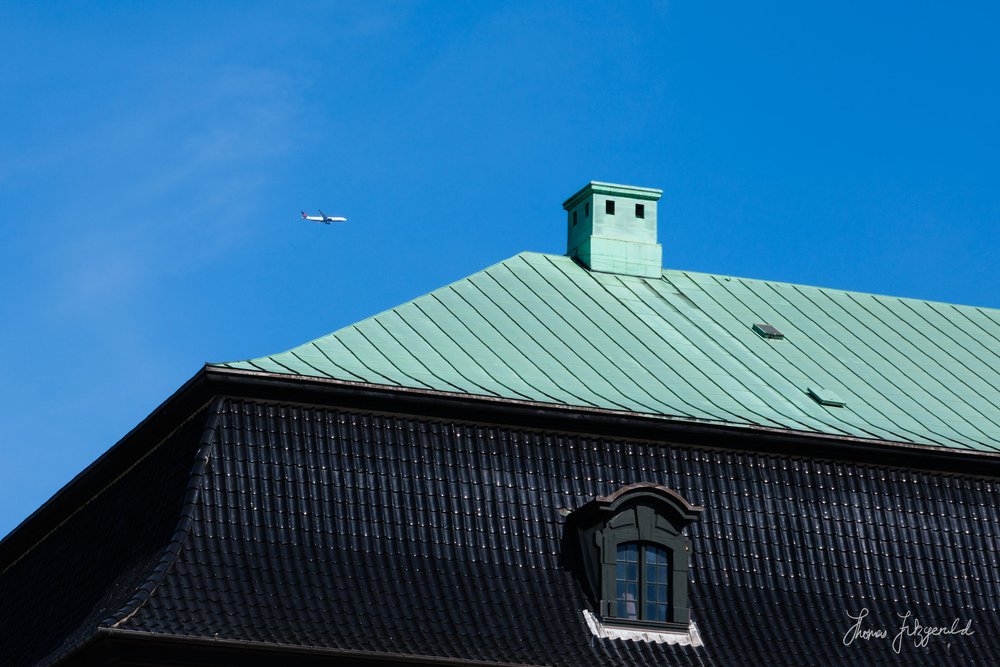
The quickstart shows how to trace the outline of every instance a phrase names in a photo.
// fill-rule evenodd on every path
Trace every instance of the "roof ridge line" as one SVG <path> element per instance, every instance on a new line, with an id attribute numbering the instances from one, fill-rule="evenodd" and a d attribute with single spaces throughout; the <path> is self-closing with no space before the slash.
<path id="1" fill-rule="evenodd" d="M 203 481 L 213 447 L 214 447 L 221 418 L 221 408 L 225 399 L 220 396 L 215 398 L 210 406 L 211 412 L 203 429 L 198 448 L 185 491 L 177 524 L 169 542 L 156 566 L 146 579 L 141 583 L 133 596 L 115 613 L 99 623 L 97 627 L 116 628 L 134 616 L 148 600 L 163 581 L 177 560 L 189 534 L 194 521 L 193 514 L 195 506 L 199 500 Z"/>
<path id="2" fill-rule="evenodd" d="M 882 299 L 896 299 L 909 302 L 921 303 L 936 306 L 951 306 L 960 308 L 977 310 L 978 309 L 1000 313 L 1000 307 L 961 303 L 893 294 L 888 294 L 855 289 L 851 289 L 770 279 L 676 268 L 663 267 L 662 274 L 665 278 L 672 274 L 705 276 L 727 280 L 750 281 L 792 287 L 796 287 L 874 297 Z"/>

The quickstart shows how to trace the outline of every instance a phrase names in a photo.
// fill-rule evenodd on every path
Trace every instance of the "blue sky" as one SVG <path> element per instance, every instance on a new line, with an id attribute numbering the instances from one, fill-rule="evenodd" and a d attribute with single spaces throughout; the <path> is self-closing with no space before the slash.
<path id="1" fill-rule="evenodd" d="M 911 3 L 575 2 L 223 3 L 3 3 L 0 9 L 0 215 L 0 322 L 0 535 L 5 534 L 115 442 L 207 362 L 240 359 L 281 351 L 440 286 L 524 250 L 565 252 L 563 200 L 590 179 L 664 188 L 659 219 L 665 266 L 1000 308 L 1000 256 L 1000 55 L 995 36 L 1000 10 L 994 3 Z M 350 216 L 349 225 L 327 227 L 299 222 L 301 208 Z"/>

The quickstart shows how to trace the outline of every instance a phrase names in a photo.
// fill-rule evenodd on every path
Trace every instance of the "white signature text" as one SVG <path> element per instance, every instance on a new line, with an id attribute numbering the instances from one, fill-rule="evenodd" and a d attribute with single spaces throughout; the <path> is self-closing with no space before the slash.
<path id="1" fill-rule="evenodd" d="M 963 624 L 961 619 L 955 618 L 951 625 L 924 625 L 908 611 L 904 614 L 896 614 L 901 620 L 892 640 L 892 649 L 897 655 L 901 652 L 904 640 L 912 641 L 914 647 L 925 648 L 929 645 L 931 638 L 958 635 L 970 636 L 974 634 L 971 618 Z M 853 622 L 843 637 L 843 644 L 848 646 L 857 641 L 883 640 L 889 638 L 891 632 L 885 628 L 866 622 L 870 611 L 863 607 L 857 614 L 847 613 L 848 618 Z"/>

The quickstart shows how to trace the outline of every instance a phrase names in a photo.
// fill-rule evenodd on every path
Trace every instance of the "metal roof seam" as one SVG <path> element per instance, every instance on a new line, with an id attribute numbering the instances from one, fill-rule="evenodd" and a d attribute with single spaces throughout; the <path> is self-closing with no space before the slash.
<path id="1" fill-rule="evenodd" d="M 995 309 L 979 308 L 974 309 L 1000 328 L 1000 311 Z M 965 308 L 951 304 L 944 304 L 952 306 L 953 311 L 961 313 L 978 327 L 982 329 L 982 326 L 977 323 L 964 312 Z M 1000 344 L 1000 335 L 982 330 L 999 342 Z"/>
<path id="2" fill-rule="evenodd" d="M 400 367 L 380 346 L 373 342 L 372 335 L 378 332 L 366 333 L 364 328 L 373 326 L 373 318 L 369 318 L 346 330 L 338 331 L 338 339 L 354 352 L 356 357 L 361 359 L 361 355 L 344 338 L 352 334 L 357 338 L 357 342 L 366 345 L 377 353 L 385 365 L 410 382 L 433 389 L 433 383 L 421 379 L 415 376 L 412 370 L 408 371 Z M 369 360 L 371 356 L 365 355 Z"/>
<path id="3" fill-rule="evenodd" d="M 807 387 L 798 385 L 777 368 L 766 360 L 764 356 L 773 354 L 784 360 L 782 353 L 786 346 L 796 345 L 794 340 L 789 340 L 786 335 L 780 347 L 767 341 L 761 348 L 766 353 L 753 353 L 747 344 L 735 336 L 733 340 L 743 347 L 749 353 L 749 360 L 733 355 L 734 361 L 742 365 L 757 377 L 764 381 L 759 372 L 752 369 L 748 365 L 750 361 L 757 360 L 761 362 L 769 369 L 781 378 L 796 394 L 797 399 L 806 394 Z M 717 306 L 721 315 L 731 317 L 734 321 L 739 323 L 740 331 L 751 331 L 751 323 L 740 320 L 732 310 L 732 305 L 724 305 L 714 296 L 706 290 L 702 290 L 704 298 L 710 300 Z M 848 433 L 843 427 L 810 414 L 803 407 L 804 403 L 790 400 L 787 395 L 771 385 L 765 382 L 776 394 L 788 400 L 791 406 L 799 410 L 806 417 L 820 423 L 843 432 Z M 742 300 L 729 288 L 726 292 L 737 304 L 751 313 L 751 320 L 759 320 L 763 315 L 757 312 Z M 723 331 L 731 331 L 715 316 L 703 309 L 707 316 L 715 322 Z M 789 419 L 794 419 L 808 428 L 816 430 L 814 426 L 810 426 L 800 418 L 796 418 L 788 414 Z M 866 429 L 854 426 L 868 435 L 877 436 L 877 434 Z M 828 413 L 822 416 L 829 418 L 834 416 Z M 752 339 L 756 344 L 761 343 L 756 339 Z M 798 367 L 788 362 L 797 369 Z M 834 421 L 846 421 L 842 419 Z M 803 372 L 804 376 L 809 376 Z"/>
<path id="4" fill-rule="evenodd" d="M 289 350 L 287 354 L 291 356 L 320 375 L 327 377 L 333 377 L 333 375 L 317 367 L 306 359 L 297 351 L 302 348 L 294 348 L 296 349 Z"/>
<path id="5" fill-rule="evenodd" d="M 472 393 L 433 370 L 423 356 L 412 349 L 411 345 L 405 345 L 399 338 L 382 320 L 392 314 L 396 315 L 399 320 L 410 326 L 399 314 L 398 308 L 372 319 L 372 322 L 380 327 L 384 333 L 399 345 L 400 349 L 405 351 L 414 361 L 422 367 L 433 377 L 446 385 L 451 386 L 455 391 Z M 483 388 L 470 381 L 460 373 L 457 373 L 464 379 L 477 387 L 483 391 L 488 391 Z M 427 347 L 436 354 L 441 355 L 431 346 Z M 422 339 L 418 333 L 418 338 Z"/>
<path id="6" fill-rule="evenodd" d="M 885 356 L 886 351 L 880 351 L 859 335 L 848 328 L 844 327 L 847 332 L 855 337 L 858 341 L 886 363 L 894 370 L 916 385 L 918 383 L 896 363 Z M 824 290 L 818 290 L 821 295 L 860 325 L 876 336 L 880 340 L 888 345 L 887 341 L 863 321 L 852 314 L 843 305 Z M 937 430 L 925 423 L 927 417 L 923 419 L 912 417 L 931 433 L 937 436 L 960 444 L 965 441 Z M 876 371 L 897 388 L 902 395 L 915 403 L 921 403 L 914 397 L 898 382 L 880 371 Z"/>
<path id="7" fill-rule="evenodd" d="M 644 283 L 650 292 L 657 297 L 655 302 L 658 306 L 651 306 L 662 319 L 663 329 L 668 329 L 674 331 L 689 345 L 700 354 L 699 361 L 714 361 L 712 355 L 705 351 L 700 344 L 692 342 L 692 338 L 680 329 L 675 323 L 669 322 L 660 311 L 660 306 L 665 306 L 687 323 L 689 327 L 699 328 L 697 324 L 687 317 L 684 311 L 679 308 L 661 293 L 661 284 L 654 280 Z M 699 388 L 695 388 L 703 398 L 721 411 L 731 414 L 739 421 L 747 420 L 744 415 L 737 413 L 717 402 L 713 397 L 714 393 L 708 393 Z M 716 386 L 729 401 L 734 401 L 735 397 L 729 393 L 713 378 L 713 374 L 698 364 L 692 363 L 692 368 L 696 369 L 704 379 Z M 687 359 L 684 353 L 660 334 L 663 339 L 675 350 L 680 357 Z M 779 420 L 756 413 L 764 420 L 774 424 L 784 423 Z M 793 422 L 800 424 L 802 428 L 811 429 L 806 423 L 792 419 Z M 685 296 L 684 301 L 692 308 L 698 307 Z M 675 366 L 678 376 L 690 382 L 684 373 L 678 372 Z M 716 415 L 717 420 L 724 418 Z M 776 415 L 782 414 L 775 410 Z"/>
<path id="8" fill-rule="evenodd" d="M 504 333 L 500 332 L 491 321 L 480 313 L 483 320 L 491 326 L 510 344 L 511 348 L 517 352 L 555 387 L 584 404 L 595 407 L 599 404 L 576 394 L 560 384 L 541 366 L 533 362 L 521 348 Z M 470 283 L 489 303 L 501 313 L 520 330 L 521 335 L 528 339 L 554 362 L 559 363 L 549 352 L 543 348 L 526 333 L 508 313 L 485 294 L 481 288 L 473 283 Z M 466 304 L 478 312 L 480 311 L 467 300 L 464 295 L 458 294 Z M 628 409 L 623 406 L 601 396 L 600 398 L 623 409 Z M 566 404 L 563 400 L 559 402 Z"/>
<path id="9" fill-rule="evenodd" d="M 550 339 L 556 341 L 567 350 L 592 373 L 592 379 L 600 378 L 600 373 L 580 354 L 562 340 L 529 308 L 515 298 L 518 305 L 536 322 L 552 335 Z M 596 391 L 592 386 L 587 388 L 596 395 L 627 410 L 634 410 L 634 406 L 629 405 L 629 397 L 625 396 L 621 391 L 609 383 L 605 382 L 610 389 L 626 402 L 614 400 Z M 582 368 L 574 369 L 556 355 L 549 353 L 551 357 L 573 377 L 579 380 L 579 374 Z M 540 349 L 546 349 L 545 345 L 526 328 L 520 325 L 517 318 L 510 318 Z M 504 291 L 510 294 L 496 278 L 494 275 L 488 274 L 491 279 Z M 635 404 L 650 409 L 648 405 L 636 401 Z M 492 301 L 494 301 L 489 295 L 484 292 L 485 296 Z M 506 312 L 505 308 L 496 304 L 500 309 Z"/>
<path id="10" fill-rule="evenodd" d="M 914 352 L 932 358 L 903 336 L 895 327 L 889 330 L 899 334 L 911 349 L 906 351 L 902 344 L 891 344 L 877 327 L 864 323 L 863 318 L 855 318 L 889 348 L 887 354 L 897 354 L 905 368 L 898 362 L 889 361 L 899 369 L 900 373 L 934 400 L 944 409 L 951 413 L 962 423 L 968 424 L 982 436 L 987 434 L 969 422 L 937 394 L 927 389 L 927 384 L 934 383 L 957 399 L 961 398 L 945 386 L 935 374 L 927 372 L 917 359 L 911 356 Z M 877 316 L 862 304 L 855 301 L 852 295 L 844 295 L 845 299 L 855 304 L 885 328 L 889 328 L 886 322 Z M 954 423 L 954 419 L 949 419 L 948 424 Z M 883 354 L 883 358 L 889 359 Z"/>
<path id="11" fill-rule="evenodd" d="M 650 353 L 656 360 L 687 384 L 707 402 L 713 405 L 722 412 L 726 412 L 736 419 L 744 419 L 742 415 L 727 410 L 713 401 L 703 393 L 681 373 L 679 373 L 647 344 L 642 337 L 632 334 Z M 657 330 L 641 317 L 637 315 L 619 298 L 612 301 L 636 317 L 637 321 L 643 325 L 651 332 L 672 349 L 676 350 Z M 604 310 L 624 330 L 632 333 L 626 325 L 613 313 L 605 306 L 592 297 L 594 295 L 587 294 L 596 305 Z M 679 395 L 676 391 L 660 379 L 657 374 L 650 372 L 651 376 L 660 384 L 688 406 L 694 408 L 695 406 Z M 604 291 L 610 295 L 608 283 L 594 280 Z M 615 276 L 619 283 L 628 290 L 626 283 Z M 648 279 L 636 278 L 645 284 Z M 581 287 L 581 293 L 587 293 Z"/>
<path id="12" fill-rule="evenodd" d="M 939 304 L 935 308 L 928 302 L 931 311 L 966 335 L 969 340 L 974 342 L 988 354 L 993 356 L 994 362 L 989 362 L 973 353 L 963 344 L 963 348 L 967 350 L 978 360 L 996 373 L 1000 374 L 1000 337 L 984 328 L 975 320 L 968 316 L 964 309 L 946 304 Z M 956 313 L 970 325 L 975 327 L 985 335 L 993 339 L 996 343 L 995 348 L 987 345 L 974 336 L 962 326 L 958 325 L 946 314 L 948 312 Z M 1000 323 L 995 321 L 983 314 L 989 321 L 997 325 L 998 331 L 1000 333 Z M 910 304 L 903 300 L 905 306 L 912 308 Z M 943 332 L 942 328 L 935 326 L 936 330 Z"/>
<path id="13" fill-rule="evenodd" d="M 968 342 L 973 342 L 982 347 L 982 344 L 965 331 L 966 342 L 960 341 L 953 335 L 943 330 L 925 315 L 922 320 L 944 337 L 953 343 L 955 349 L 950 350 L 934 342 L 942 354 L 963 368 L 967 374 L 965 378 L 946 365 L 942 364 L 954 378 L 959 378 L 977 396 L 992 408 L 993 404 L 986 394 L 1000 394 L 1000 381 L 995 385 L 989 381 L 985 374 L 976 369 L 976 362 L 1000 376 L 1000 371 L 992 366 L 969 349 Z M 946 319 L 937 309 L 929 308 L 930 312 L 941 318 Z M 972 384 L 980 384 L 988 388 L 986 393 Z M 924 332 L 920 332 L 927 340 L 934 340 Z M 903 308 L 913 309 L 908 303 L 902 303 Z M 965 356 L 971 357 L 973 361 L 966 361 Z"/>
<path id="14" fill-rule="evenodd" d="M 667 387 L 661 381 L 633 356 L 632 356 L 616 338 L 609 333 L 597 322 L 591 318 L 576 304 L 569 298 L 565 299 L 579 312 L 581 316 L 585 318 L 613 344 L 619 348 L 625 356 L 635 361 L 637 367 L 665 387 Z M 656 402 L 670 410 L 676 411 L 675 413 L 679 412 L 677 407 L 664 402 L 655 396 L 638 382 L 632 378 L 626 373 L 622 374 L 629 379 L 637 388 Z M 578 332 L 582 338 L 586 338 L 579 329 L 567 321 L 567 324 Z M 593 301 L 592 297 L 584 290 L 575 285 L 580 291 L 580 293 L 585 295 Z M 546 281 L 551 285 L 551 281 L 549 281 L 532 267 L 538 274 L 541 279 Z M 601 350 L 594 346 L 594 350 L 608 358 Z M 565 297 L 565 293 L 552 285 L 557 291 Z M 692 416 L 689 414 L 686 416 Z"/>
<path id="15" fill-rule="evenodd" d="M 328 353 L 322 349 L 322 345 L 338 345 L 342 350 L 355 359 L 358 364 L 372 374 L 385 380 L 385 384 L 400 386 L 403 384 L 391 378 L 391 377 L 376 370 L 339 337 L 341 331 L 339 331 L 321 338 L 317 340 L 317 347 L 326 354 Z"/>
<path id="16" fill-rule="evenodd" d="M 640 284 L 644 286 L 659 299 L 663 298 L 650 285 L 650 281 L 657 280 L 637 277 L 627 281 L 618 276 L 611 276 L 607 281 L 594 281 L 610 296 L 609 303 L 623 310 L 656 337 L 666 347 L 703 375 L 706 379 L 722 389 L 706 372 L 690 359 L 686 359 L 683 353 L 663 335 L 659 327 L 653 325 L 648 317 L 636 312 L 636 307 L 630 304 L 640 304 L 649 311 L 654 319 L 660 315 L 631 285 Z M 607 304 L 588 293 L 595 305 L 605 311 L 608 315 L 621 329 L 634 338 L 645 348 L 654 359 L 674 376 L 683 382 L 707 404 L 714 406 L 719 412 L 728 414 L 739 421 L 751 421 L 743 414 L 731 411 L 712 399 L 711 395 L 702 391 L 678 367 L 677 363 L 671 363 L 653 348 L 645 337 L 636 335 L 620 316 L 614 313 Z M 692 407 L 696 406 L 679 394 L 677 390 L 666 383 L 655 373 L 651 373 L 656 380 L 679 399 Z M 612 295 L 611 287 L 619 287 L 635 295 L 635 300 L 616 298 Z M 779 423 L 768 419 L 763 415 L 757 414 L 764 420 L 773 423 Z M 660 318 L 660 323 L 666 325 L 666 321 Z M 725 419 L 716 414 L 714 418 Z M 706 354 L 705 359 L 711 358 Z"/>
<path id="17" fill-rule="evenodd" d="M 865 416 L 859 408 L 867 406 L 874 411 L 879 411 L 864 398 L 855 391 L 850 392 L 859 399 L 859 403 L 853 403 L 848 412 L 842 412 L 837 417 L 842 421 L 847 422 L 851 414 L 868 426 L 853 426 L 874 437 L 884 437 L 884 432 L 899 438 L 907 439 L 906 437 L 884 426 L 880 426 Z M 782 357 L 783 361 L 801 372 L 805 378 L 815 381 L 819 380 L 816 370 L 808 370 L 802 367 L 803 362 L 817 366 L 823 374 L 829 375 L 829 370 L 812 355 L 803 355 L 801 362 L 782 355 L 780 346 L 767 346 L 766 350 Z M 842 365 L 850 372 L 855 373 L 844 362 L 842 357 L 826 349 L 825 345 L 821 344 L 816 336 L 811 336 L 800 327 L 795 327 L 801 335 L 786 337 L 787 342 L 800 348 L 807 344 L 814 344 L 828 355 L 828 361 Z M 756 316 L 765 316 L 753 308 L 731 288 L 728 291 L 734 300 Z M 764 303 L 769 303 L 754 288 L 749 281 L 739 280 L 738 284 L 743 285 L 754 298 Z M 790 302 L 789 307 L 794 308 L 808 321 L 813 323 L 819 332 L 824 330 L 812 317 Z M 799 386 L 786 377 L 786 381 L 797 388 L 804 396 L 807 392 L 808 386 Z M 890 419 L 889 422 L 895 424 L 903 433 L 908 430 Z M 773 311 L 783 321 L 789 321 L 788 317 Z M 923 437 L 919 434 L 911 432 L 911 435 Z"/>
<path id="18" fill-rule="evenodd" d="M 332 366 L 341 370 L 345 373 L 352 376 L 360 381 L 364 381 L 364 377 L 356 373 L 334 361 L 326 351 L 317 343 L 318 339 L 306 343 L 316 349 L 323 357 L 327 359 Z M 331 377 L 335 377 L 333 374 Z"/>
<path id="19" fill-rule="evenodd" d="M 468 362 L 497 384 L 503 387 L 512 393 L 526 399 L 531 398 L 503 382 L 491 374 L 461 345 L 443 328 L 432 318 L 426 314 L 421 306 L 421 300 L 416 300 L 410 304 L 423 315 L 429 323 L 435 327 L 441 334 L 466 356 Z M 450 365 L 457 372 L 464 375 L 455 364 L 449 361 L 447 356 L 438 352 L 444 361 Z M 424 336 L 407 320 L 406 323 L 430 346 L 430 341 Z M 480 385 L 486 391 L 500 397 L 502 394 L 485 388 Z M 427 295 L 431 298 L 437 298 Z"/>
<path id="20" fill-rule="evenodd" d="M 440 294 L 436 293 L 431 297 L 454 318 L 456 322 L 463 326 L 476 341 L 486 350 L 487 350 L 518 379 L 527 386 L 539 394 L 548 397 L 553 403 L 565 403 L 565 401 L 560 400 L 530 382 L 516 373 L 516 372 L 501 355 L 497 354 L 493 348 L 480 338 L 467 322 L 458 316 L 445 301 L 443 301 Z M 536 398 L 512 389 L 512 390 L 530 400 Z M 469 355 L 474 358 L 474 355 Z"/>
<path id="21" fill-rule="evenodd" d="M 979 397 L 978 392 L 969 385 L 959 376 L 955 374 L 927 351 L 927 347 L 915 344 L 901 331 L 900 327 L 891 326 L 881 317 L 877 315 L 869 308 L 859 302 L 860 307 L 884 324 L 887 328 L 904 336 L 916 352 L 932 362 L 939 371 L 926 374 L 945 391 L 963 404 L 975 411 L 981 417 L 999 430 L 1000 424 L 974 404 L 969 402 L 968 398 L 960 395 L 951 386 L 940 379 L 938 372 L 948 375 L 957 382 L 965 386 L 969 391 Z M 961 362 L 941 348 L 934 340 L 927 336 L 911 323 L 898 316 L 886 303 L 876 300 L 874 301 L 908 328 L 924 338 L 931 347 L 965 367 Z M 984 436 L 989 438 L 990 434 L 978 427 L 956 411 L 952 403 L 948 401 L 941 401 L 948 406 L 949 410 L 959 418 L 969 423 Z M 932 326 L 925 318 L 915 313 L 923 321 Z M 846 298 L 857 300 L 851 294 Z"/>
<path id="22" fill-rule="evenodd" d="M 707 325 L 711 325 L 720 329 L 724 332 L 728 331 L 721 325 L 689 296 L 684 296 L 704 319 L 701 323 L 696 322 L 692 314 L 685 310 L 676 309 L 678 316 L 701 335 L 697 337 L 681 334 L 698 349 L 720 370 L 722 375 L 728 378 L 733 378 L 733 373 L 722 366 L 720 359 L 731 358 L 734 363 L 740 363 L 731 353 L 718 337 L 707 334 Z M 822 430 L 807 421 L 803 421 L 803 417 L 841 432 L 846 432 L 832 424 L 826 424 L 820 420 L 805 414 L 796 418 L 784 413 L 774 406 L 767 406 L 775 414 L 801 426 L 807 430 Z M 734 399 L 733 393 L 713 378 L 711 374 L 706 373 L 707 379 L 718 387 L 720 391 Z M 780 419 L 775 419 L 754 411 L 758 416 L 767 421 L 778 424 L 785 423 Z M 701 340 L 705 340 L 712 344 L 716 354 L 711 354 L 703 349 L 704 345 Z M 743 387 L 742 391 L 753 393 L 752 389 L 741 382 L 737 381 Z M 662 286 L 654 283 L 649 283 L 658 293 Z M 660 295 L 664 303 L 672 304 Z M 801 408 L 792 404 L 792 407 Z"/>
<path id="23" fill-rule="evenodd" d="M 800 301 L 812 305 L 819 313 L 828 318 L 831 323 L 862 343 L 865 342 L 840 321 L 813 300 L 804 296 Z M 934 433 L 925 424 L 911 417 L 918 424 L 923 428 L 924 432 L 914 431 L 897 422 L 881 409 L 873 405 L 872 409 L 877 412 L 890 423 L 895 425 L 903 431 L 910 433 L 918 438 L 927 438 L 929 433 Z M 847 365 L 839 355 L 829 353 L 829 359 L 838 364 L 870 388 L 879 396 L 884 398 L 884 393 L 873 386 L 870 382 Z M 820 330 L 830 333 L 831 337 L 839 339 L 830 332 L 830 326 L 824 327 L 815 319 L 814 315 L 804 312 L 801 306 L 790 301 L 786 301 L 789 307 L 808 320 L 812 321 Z M 871 365 L 867 360 L 862 359 L 862 362 L 883 378 L 888 383 L 896 387 L 892 380 L 880 370 Z M 796 285 L 788 288 L 794 292 L 798 292 Z M 936 436 L 947 439 L 943 434 L 935 434 Z M 776 291 L 773 286 L 767 285 L 772 291 Z M 858 391 L 851 392 L 858 397 Z M 852 349 L 845 343 L 846 349 Z M 822 346 L 817 342 L 817 346 Z"/>

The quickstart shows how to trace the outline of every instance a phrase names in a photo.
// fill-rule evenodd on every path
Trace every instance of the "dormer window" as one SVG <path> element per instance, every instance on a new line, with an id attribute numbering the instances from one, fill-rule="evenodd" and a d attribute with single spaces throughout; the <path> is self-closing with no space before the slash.
<path id="1" fill-rule="evenodd" d="M 689 503 L 676 492 L 658 485 L 634 484 L 625 487 L 608 496 L 596 498 L 571 514 L 568 528 L 575 539 L 566 543 L 579 545 L 575 554 L 567 554 L 589 593 L 597 616 L 605 625 L 636 626 L 657 630 L 687 632 L 690 621 L 688 594 L 688 568 L 691 546 L 684 533 L 686 527 L 704 510 Z"/>

